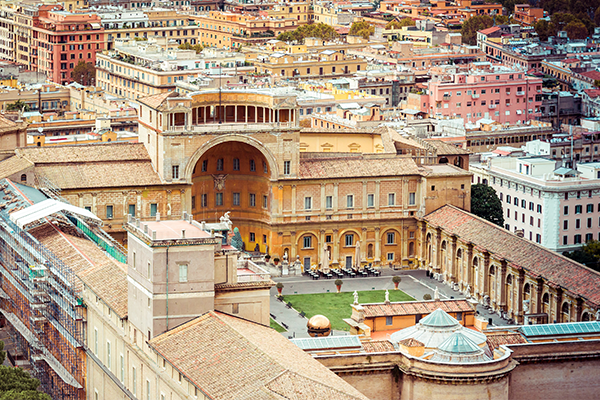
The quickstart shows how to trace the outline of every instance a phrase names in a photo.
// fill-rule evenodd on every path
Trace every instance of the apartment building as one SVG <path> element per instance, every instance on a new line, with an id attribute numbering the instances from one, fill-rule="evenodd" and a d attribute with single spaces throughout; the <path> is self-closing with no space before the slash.
<path id="1" fill-rule="evenodd" d="M 0 15 L 0 36 L 4 38 L 0 43 L 0 56 L 8 60 L 13 61 L 31 70 L 44 72 L 51 81 L 63 84 L 67 84 L 73 81 L 71 73 L 77 64 L 82 61 L 93 64 L 96 62 L 95 54 L 105 48 L 105 38 L 100 19 L 95 13 L 73 13 L 64 11 L 62 5 L 22 5 L 12 7 L 4 6 Z"/>
<path id="2" fill-rule="evenodd" d="M 529 4 L 515 4 L 514 12 L 513 15 L 515 20 L 522 24 L 527 25 L 533 25 L 540 19 L 544 17 L 544 12 L 543 8 L 539 8 L 533 7 Z"/>
<path id="3" fill-rule="evenodd" d="M 529 76 L 523 71 L 510 69 L 500 66 L 493 66 L 489 63 L 473 63 L 470 71 L 464 72 L 451 68 L 445 68 L 446 73 L 440 68 L 439 72 L 431 71 L 435 74 L 433 79 L 427 83 L 428 94 L 421 95 L 422 111 L 427 112 L 432 116 L 447 118 L 464 118 L 465 122 L 472 123 L 482 118 L 510 124 L 525 123 L 540 116 L 542 85 L 542 79 Z"/>
<path id="4" fill-rule="evenodd" d="M 108 93 L 132 99 L 149 95 L 175 90 L 177 81 L 182 81 L 189 77 L 229 69 L 234 69 L 238 66 L 243 66 L 245 58 L 244 54 L 206 49 L 199 55 L 195 50 L 182 50 L 170 47 L 164 48 L 165 44 L 163 38 L 159 37 L 146 41 L 124 40 L 120 39 L 115 42 L 115 49 L 98 54 L 97 73 L 97 84 Z"/>
<path id="5" fill-rule="evenodd" d="M 492 159 L 487 170 L 489 177 L 488 184 L 495 189 L 502 203 L 506 229 L 515 232 L 522 231 L 525 238 L 534 241 L 551 250 L 559 252 L 570 251 L 577 249 L 590 240 L 600 240 L 600 163 L 596 162 L 577 165 L 576 169 L 557 167 L 557 160 L 536 156 L 538 157 L 500 157 Z"/>

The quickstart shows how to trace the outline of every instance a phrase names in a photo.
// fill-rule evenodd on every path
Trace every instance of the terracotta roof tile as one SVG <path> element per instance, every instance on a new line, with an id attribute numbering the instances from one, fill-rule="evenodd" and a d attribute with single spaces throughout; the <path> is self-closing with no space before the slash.
<path id="1" fill-rule="evenodd" d="M 499 333 L 486 333 L 488 347 L 490 348 L 491 352 L 502 345 L 519 344 L 528 343 L 526 339 L 520 333 L 516 332 L 503 332 Z"/>
<path id="2" fill-rule="evenodd" d="M 326 399 L 357 399 L 366 400 L 367 398 L 328 369 L 274 330 L 258 324 L 215 311 L 211 311 L 187 323 L 181 325 L 152 339 L 148 344 L 154 349 L 192 382 L 212 399 L 287 399 L 304 400 L 321 398 Z"/>
<path id="3" fill-rule="evenodd" d="M 400 345 L 402 345 L 408 347 L 422 347 L 426 346 L 421 342 L 413 338 L 407 338 L 397 343 Z"/>
<path id="4" fill-rule="evenodd" d="M 470 151 L 465 149 L 460 148 L 456 146 L 445 142 L 440 140 L 427 140 L 427 142 L 436 148 L 438 156 L 443 155 L 466 155 L 470 153 Z"/>
<path id="5" fill-rule="evenodd" d="M 176 92 L 164 92 L 154 95 L 148 96 L 138 99 L 138 101 L 153 108 L 158 108 L 167 98 L 172 97 L 178 97 L 180 93 Z"/>
<path id="6" fill-rule="evenodd" d="M 365 352 L 369 353 L 380 352 L 392 352 L 396 350 L 391 342 L 387 340 L 373 340 L 371 341 L 367 341 L 362 343 L 363 348 Z"/>
<path id="7" fill-rule="evenodd" d="M 423 314 L 428 314 L 440 308 L 447 312 L 466 312 L 473 311 L 473 309 L 467 300 L 441 300 L 437 301 L 419 301 L 407 302 L 368 304 L 361 304 L 364 310 L 365 317 L 396 316 Z"/>
<path id="8" fill-rule="evenodd" d="M 21 172 L 35 165 L 30 161 L 22 157 L 17 156 L 13 156 L 0 162 L 0 179 L 2 179 Z"/>
<path id="9" fill-rule="evenodd" d="M 299 175 L 301 179 L 312 179 L 333 178 L 356 177 L 393 176 L 420 175 L 419 169 L 414 161 L 408 158 L 400 158 L 395 155 L 384 157 L 373 157 L 363 156 L 348 158 L 328 158 L 300 159 Z"/>
<path id="10" fill-rule="evenodd" d="M 16 150 L 18 155 L 21 155 L 37 165 L 47 163 L 53 164 L 70 162 L 77 163 L 104 161 L 149 161 L 150 159 L 143 143 L 122 143 L 112 142 L 110 143 L 101 143 L 86 145 L 75 145 L 32 147 L 20 148 Z"/>
<path id="11" fill-rule="evenodd" d="M 570 259 L 530 241 L 519 237 L 496 225 L 450 205 L 447 205 L 425 216 L 425 220 L 434 226 L 438 226 L 450 234 L 454 234 L 463 240 L 473 243 L 476 247 L 484 249 L 494 256 L 505 259 L 516 267 L 524 269 L 534 276 L 540 276 L 550 284 L 557 285 L 570 292 L 579 296 L 596 305 L 600 305 L 600 274 Z"/>

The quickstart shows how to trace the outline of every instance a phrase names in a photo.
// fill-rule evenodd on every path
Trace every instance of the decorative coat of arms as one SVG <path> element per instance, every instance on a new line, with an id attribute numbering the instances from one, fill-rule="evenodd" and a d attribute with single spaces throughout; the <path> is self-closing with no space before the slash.
<path id="1" fill-rule="evenodd" d="M 229 175 L 225 174 L 221 174 L 217 175 L 212 175 L 212 176 L 214 180 L 214 187 L 217 191 L 221 191 L 225 188 L 225 184 L 226 178 Z"/>

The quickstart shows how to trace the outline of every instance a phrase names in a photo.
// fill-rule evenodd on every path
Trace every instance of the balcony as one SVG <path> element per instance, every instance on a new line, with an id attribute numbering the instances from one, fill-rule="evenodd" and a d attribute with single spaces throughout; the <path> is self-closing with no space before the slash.
<path id="1" fill-rule="evenodd" d="M 493 104 L 490 104 L 488 105 L 489 109 L 493 109 L 497 108 L 497 105 Z"/>
<path id="2" fill-rule="evenodd" d="M 450 101 L 451 99 L 451 95 L 443 95 L 443 101 Z"/>
<path id="3" fill-rule="evenodd" d="M 525 92 L 523 91 L 517 91 L 516 94 L 518 96 L 524 96 L 525 94 Z"/>
<path id="4" fill-rule="evenodd" d="M 270 281 L 271 274 L 265 270 L 251 260 L 239 260 L 237 268 L 237 283 L 256 282 L 265 282 Z"/>
<path id="5" fill-rule="evenodd" d="M 478 94 L 473 93 L 472 95 L 471 95 L 473 99 L 476 99 L 480 97 L 480 95 Z"/>

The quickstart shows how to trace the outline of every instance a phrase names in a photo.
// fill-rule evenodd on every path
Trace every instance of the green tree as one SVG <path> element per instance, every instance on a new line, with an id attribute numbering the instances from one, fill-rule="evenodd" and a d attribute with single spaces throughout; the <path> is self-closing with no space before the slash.
<path id="1" fill-rule="evenodd" d="M 570 252 L 564 252 L 563 255 L 589 267 L 597 271 L 600 271 L 600 267 L 599 263 L 600 259 L 600 241 L 595 240 L 591 240 L 581 247 L 581 249 Z"/>
<path id="2" fill-rule="evenodd" d="M 504 219 L 502 206 L 501 202 L 493 188 L 487 185 L 481 184 L 476 184 L 471 186 L 471 212 L 475 215 L 487 220 L 502 227 L 504 226 Z"/>
<path id="3" fill-rule="evenodd" d="M 197 54 L 200 54 L 202 52 L 203 48 L 204 47 L 200 44 L 193 45 L 187 42 L 186 42 L 179 45 L 178 48 L 184 50 L 195 50 Z"/>
<path id="4" fill-rule="evenodd" d="M 6 110 L 9 111 L 21 111 L 25 112 L 30 110 L 30 106 L 22 101 L 21 100 L 17 100 L 16 102 L 10 103 L 6 105 Z"/>
<path id="5" fill-rule="evenodd" d="M 284 32 L 278 35 L 277 39 L 281 41 L 303 43 L 305 38 L 314 37 L 324 40 L 331 40 L 339 37 L 339 35 L 334 28 L 329 25 L 322 23 L 315 24 L 311 24 L 303 25 L 293 31 Z"/>
<path id="6" fill-rule="evenodd" d="M 461 30 L 462 40 L 464 44 L 474 45 L 477 44 L 477 32 L 481 30 L 486 29 L 493 26 L 493 20 L 490 16 L 484 15 L 480 15 L 478 16 L 474 16 L 465 21 L 462 26 Z"/>
<path id="7" fill-rule="evenodd" d="M 71 78 L 76 82 L 82 85 L 86 86 L 90 86 L 95 80 L 96 70 L 95 66 L 91 63 L 87 63 L 84 61 L 80 61 L 75 67 L 71 73 Z"/>
<path id="8" fill-rule="evenodd" d="M 373 25 L 365 21 L 358 21 L 353 23 L 349 31 L 349 35 L 360 36 L 364 39 L 368 39 L 373 34 L 375 29 Z"/>
<path id="9" fill-rule="evenodd" d="M 566 25 L 565 30 L 569 39 L 585 39 L 588 35 L 588 31 L 586 27 L 582 22 L 578 21 L 572 21 Z"/>
<path id="10" fill-rule="evenodd" d="M 239 228 L 235 227 L 234 230 L 234 235 L 231 241 L 231 245 L 237 249 L 241 251 L 244 251 L 244 243 L 242 239 L 241 235 L 239 231 Z"/>
<path id="11" fill-rule="evenodd" d="M 535 23 L 534 28 L 538 36 L 541 41 L 545 41 L 551 36 L 555 36 L 557 31 L 556 27 L 553 23 L 546 20 L 539 20 Z"/>
<path id="12" fill-rule="evenodd" d="M 403 18 L 399 21 L 394 20 L 389 22 L 388 22 L 385 28 L 386 29 L 400 29 L 401 27 L 408 26 L 415 26 L 416 22 L 411 18 Z"/>
<path id="13" fill-rule="evenodd" d="M 20 368 L 10 367 L 1 365 L 4 361 L 6 353 L 3 351 L 4 343 L 0 340 L 0 400 L 51 400 L 50 396 L 44 393 L 37 391 L 40 383 L 37 379 L 32 378 L 27 372 Z"/>

